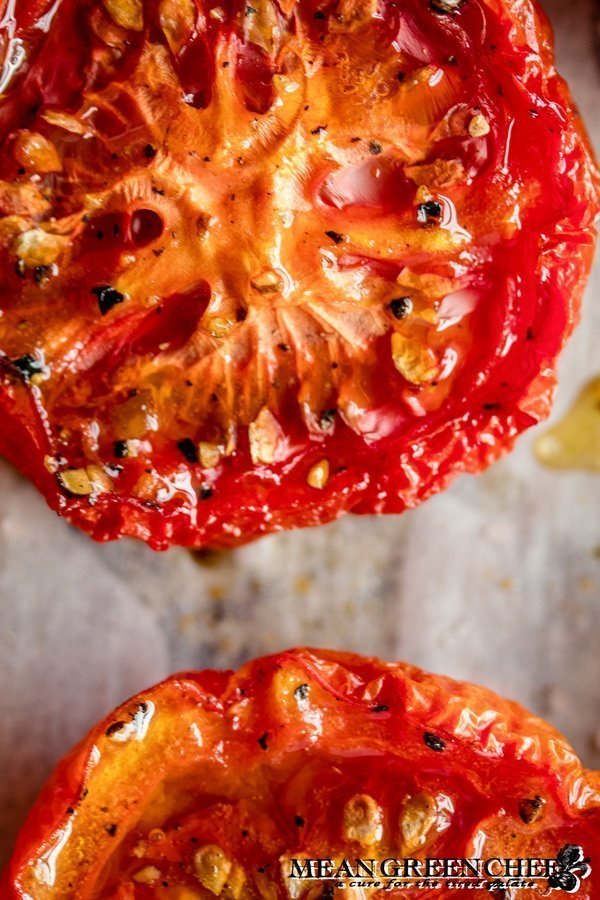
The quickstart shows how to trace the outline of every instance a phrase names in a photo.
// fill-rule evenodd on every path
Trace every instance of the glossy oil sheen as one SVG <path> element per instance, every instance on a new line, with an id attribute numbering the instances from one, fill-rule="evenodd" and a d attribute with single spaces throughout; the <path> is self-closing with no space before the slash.
<path id="1" fill-rule="evenodd" d="M 195 856 L 206 847 L 216 847 L 229 866 L 227 881 L 245 897 L 286 898 L 295 887 L 287 877 L 289 858 L 472 858 L 554 858 L 564 845 L 575 844 L 594 860 L 600 848 L 600 782 L 598 773 L 583 770 L 570 747 L 555 730 L 517 705 L 481 688 L 426 674 L 416 668 L 340 653 L 297 650 L 254 661 L 235 674 L 210 671 L 179 675 L 129 701 L 96 727 L 57 770 L 26 823 L 0 893 L 5 900 L 59 898 L 63 900 L 131 900 L 150 897 L 177 900 L 203 897 Z M 371 836 L 348 829 L 348 810 L 354 803 L 368 810 L 375 823 Z M 598 897 L 598 874 L 592 865 L 591 875 L 582 881 L 577 896 L 584 900 Z M 149 866 L 160 874 L 152 886 L 137 880 Z M 457 889 L 443 888 L 434 895 L 452 898 Z M 372 891 L 373 896 L 404 895 L 398 891 Z M 325 886 L 318 882 L 310 887 L 318 897 Z M 431 813 L 415 820 L 415 809 Z M 534 890 L 518 896 L 540 896 Z"/>
<path id="2" fill-rule="evenodd" d="M 459 471 L 479 471 L 511 446 L 517 434 L 547 414 L 554 382 L 553 365 L 571 325 L 591 260 L 598 198 L 597 173 L 565 86 L 555 75 L 547 25 L 536 6 L 468 0 L 453 14 L 438 13 L 424 0 L 354 2 L 322 9 L 310 0 L 277 4 L 133 2 L 124 5 L 115 22 L 109 2 L 32 2 L 7 7 L 2 25 L 2 79 L 7 85 L 0 101 L 0 255 L 1 451 L 35 481 L 55 509 L 100 541 L 131 534 L 153 545 L 234 545 L 273 530 L 325 522 L 345 512 L 400 512 L 442 488 Z M 93 467 L 105 473 L 86 496 L 70 495 L 62 475 Z M 44 361 L 42 376 L 24 380 L 14 362 L 28 356 Z M 98 305 L 98 290 L 109 287 L 120 302 Z M 397 318 L 392 302 L 408 297 L 410 314 Z M 115 456 L 115 447 L 134 440 L 126 456 Z M 329 476 L 315 482 L 315 467 Z"/>

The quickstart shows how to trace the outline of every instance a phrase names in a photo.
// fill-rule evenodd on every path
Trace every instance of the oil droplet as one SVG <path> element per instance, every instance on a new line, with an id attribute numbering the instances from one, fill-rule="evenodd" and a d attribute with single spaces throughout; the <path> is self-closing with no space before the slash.
<path id="1" fill-rule="evenodd" d="M 600 375 L 586 385 L 580 393 L 571 408 L 560 422 L 543 433 L 536 441 L 534 451 L 537 458 L 541 463 L 551 468 L 570 469 L 579 469 L 600 472 Z"/>

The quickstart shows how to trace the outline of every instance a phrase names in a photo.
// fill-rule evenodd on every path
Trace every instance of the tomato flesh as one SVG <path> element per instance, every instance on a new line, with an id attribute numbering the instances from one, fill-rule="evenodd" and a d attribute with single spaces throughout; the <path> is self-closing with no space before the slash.
<path id="1" fill-rule="evenodd" d="M 289 859 L 490 858 L 554 858 L 565 845 L 577 845 L 594 860 L 600 848 L 600 775 L 584 771 L 563 738 L 544 722 L 484 689 L 427 674 L 415 668 L 346 654 L 298 650 L 251 662 L 236 673 L 203 672 L 178 675 L 127 703 L 97 727 L 59 766 L 25 826 L 4 881 L 3 898 L 160 898 L 233 898 L 321 897 L 325 886 L 320 880 L 297 885 L 288 880 Z M 583 900 L 599 896 L 595 871 L 582 881 L 578 896 Z M 533 891 L 509 892 L 509 896 L 539 896 Z M 435 895 L 453 896 L 454 890 L 444 888 Z"/>
<path id="2" fill-rule="evenodd" d="M 548 25 L 536 6 L 469 0 L 451 12 L 422 0 L 359 0 L 237 3 L 161 0 L 62 0 L 57 3 L 22 3 L 2 34 L 4 92 L 0 101 L 0 409 L 3 420 L 0 451 L 31 477 L 57 511 L 101 541 L 132 534 L 161 549 L 169 545 L 232 545 L 273 530 L 328 521 L 344 512 L 399 512 L 439 490 L 458 472 L 481 470 L 511 446 L 517 434 L 547 414 L 554 382 L 553 363 L 572 325 L 591 259 L 598 199 L 597 173 L 567 90 L 554 71 Z M 23 358 L 39 370 L 24 377 Z"/>

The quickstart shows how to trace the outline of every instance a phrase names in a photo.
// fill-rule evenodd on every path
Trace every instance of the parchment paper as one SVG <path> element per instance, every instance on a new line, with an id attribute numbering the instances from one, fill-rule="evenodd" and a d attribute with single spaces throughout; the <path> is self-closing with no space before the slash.
<path id="1" fill-rule="evenodd" d="M 324 529 L 274 536 L 240 550 L 198 562 L 183 549 L 157 554 L 133 542 L 99 546 L 57 519 L 34 489 L 7 466 L 0 465 L 0 860 L 5 861 L 27 809 L 54 763 L 92 724 L 121 700 L 182 667 L 235 666 L 255 655 L 298 644 L 325 645 L 409 661 L 435 671 L 482 683 L 522 702 L 563 730 L 589 765 L 600 765 L 600 476 L 571 473 L 559 474 L 540 468 L 531 451 L 534 433 L 522 437 L 514 454 L 479 478 L 461 477 L 450 490 L 405 516 L 381 519 L 347 518 Z M 592 4 L 586 0 L 546 0 L 557 28 L 560 69 L 568 78 L 596 141 L 600 145 L 600 76 L 593 52 Z M 561 382 L 554 419 L 568 406 L 585 379 L 600 372 L 600 267 L 588 291 L 582 323 L 561 361 Z"/>

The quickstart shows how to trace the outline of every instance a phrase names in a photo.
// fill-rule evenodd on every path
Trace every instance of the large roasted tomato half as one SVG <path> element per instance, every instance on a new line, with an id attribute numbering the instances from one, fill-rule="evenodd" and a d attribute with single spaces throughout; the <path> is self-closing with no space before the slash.
<path id="1" fill-rule="evenodd" d="M 546 415 L 554 382 L 553 363 L 572 325 L 590 262 L 598 201 L 595 169 L 566 88 L 554 71 L 549 26 L 534 2 L 497 0 L 55 0 L 0 0 L 2 68 L 0 78 L 0 450 L 36 483 L 56 511 L 101 541 L 127 533 L 154 545 L 232 545 L 272 530 L 327 521 L 345 512 L 399 512 L 440 489 L 456 472 L 480 470 L 510 447 L 517 433 Z"/>
<path id="2" fill-rule="evenodd" d="M 532 898 L 575 887 L 581 900 L 600 897 L 600 773 L 584 772 L 570 747 L 556 731 L 518 706 L 484 689 L 427 674 L 415 668 L 346 654 L 299 650 L 257 660 L 235 673 L 208 671 L 178 675 L 125 704 L 99 726 L 60 764 L 26 823 L 0 893 L 3 900 L 89 900 L 202 900 L 217 896 L 229 900 L 332 897 L 337 881 L 300 879 L 296 861 L 332 860 L 334 870 L 341 860 L 419 860 L 470 859 L 495 860 L 481 878 L 482 890 L 494 886 L 497 898 Z M 503 860 L 555 860 L 549 871 L 537 868 L 534 887 L 522 890 L 500 873 Z M 385 892 L 359 890 L 350 877 L 339 896 L 359 900 Z M 411 896 L 454 897 L 442 878 L 441 890 L 410 892 Z M 518 876 L 516 861 L 508 875 Z"/>

